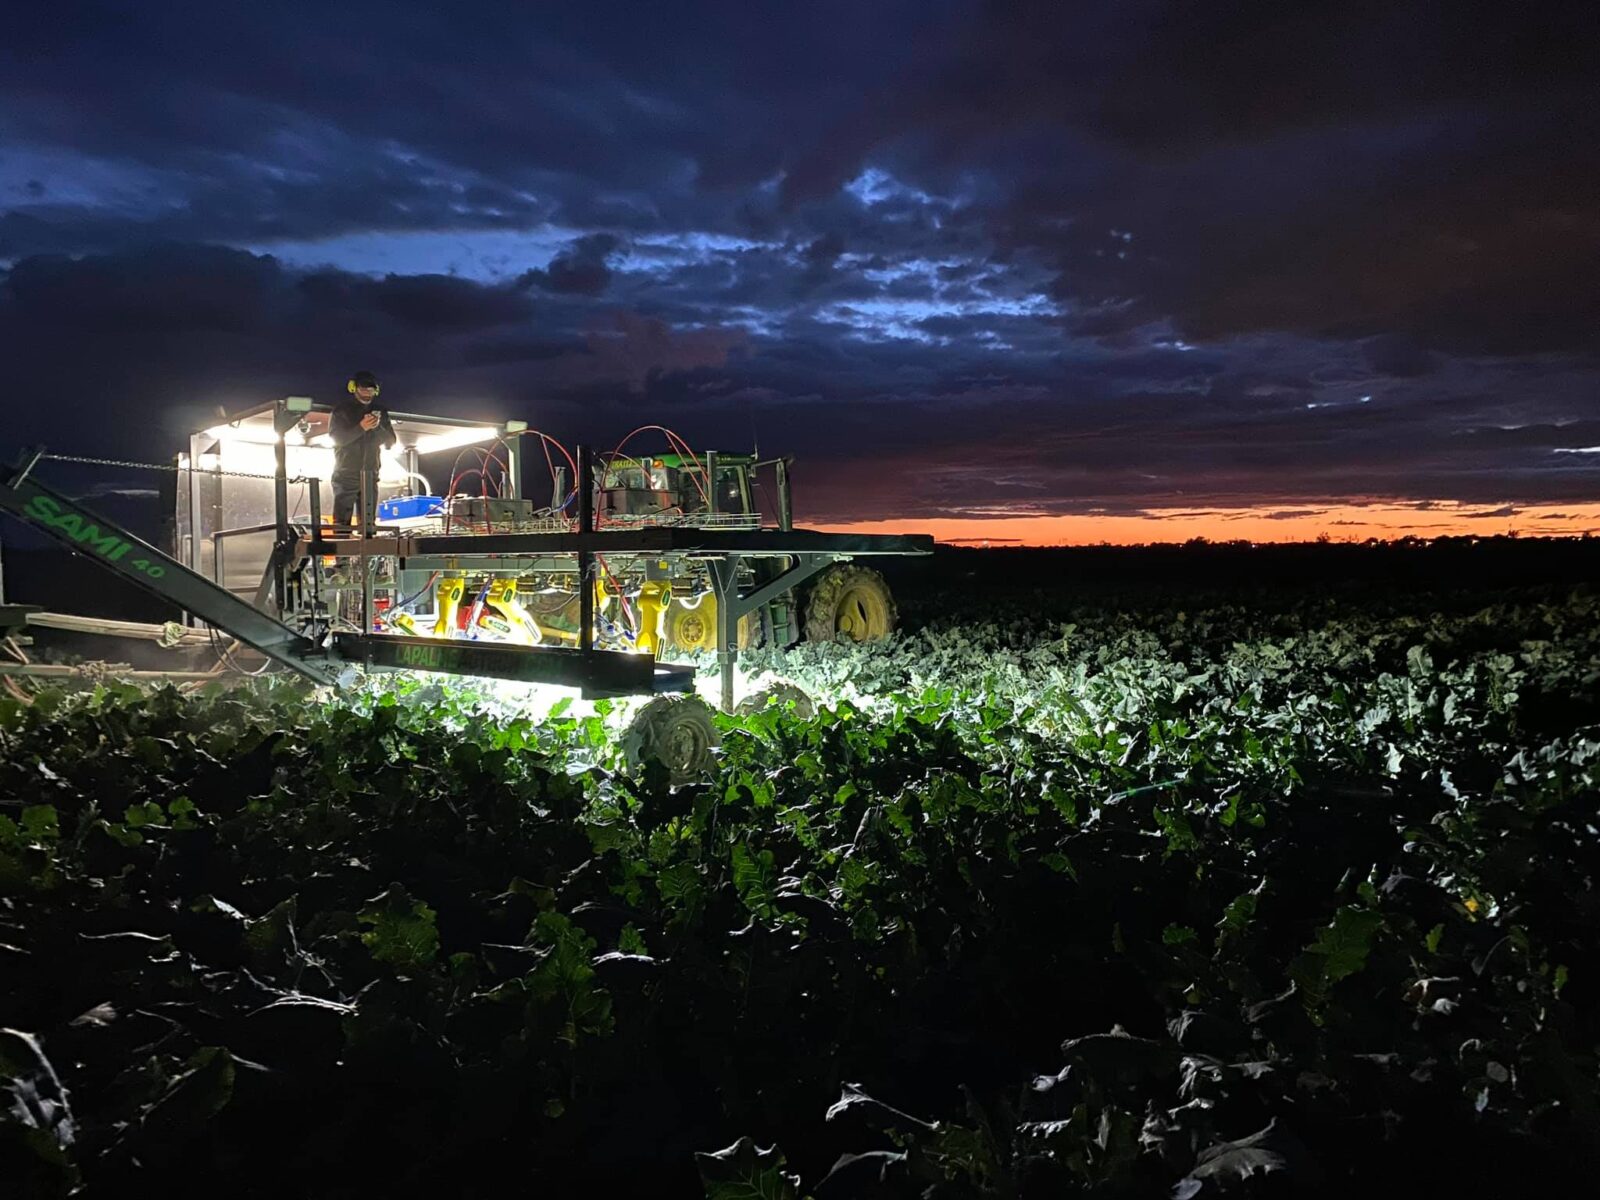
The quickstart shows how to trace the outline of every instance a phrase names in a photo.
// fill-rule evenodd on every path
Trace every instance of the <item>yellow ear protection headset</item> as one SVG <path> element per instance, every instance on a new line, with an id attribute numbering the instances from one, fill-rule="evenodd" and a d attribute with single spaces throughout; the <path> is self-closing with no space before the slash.
<path id="1" fill-rule="evenodd" d="M 347 381 L 347 391 L 353 395 L 357 389 L 357 384 L 353 378 Z M 372 387 L 375 396 L 380 393 L 382 387 L 373 383 Z"/>
<path id="2" fill-rule="evenodd" d="M 358 386 L 358 380 L 367 380 L 371 382 L 360 386 L 371 386 L 375 395 L 379 393 L 380 389 L 378 381 L 371 372 L 362 371 L 356 373 L 347 380 L 347 391 L 352 395 L 356 393 Z"/>

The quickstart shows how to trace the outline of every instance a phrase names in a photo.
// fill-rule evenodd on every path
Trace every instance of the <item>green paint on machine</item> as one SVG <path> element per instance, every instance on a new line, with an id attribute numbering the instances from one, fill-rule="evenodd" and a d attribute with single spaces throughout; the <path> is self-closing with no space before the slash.
<path id="1" fill-rule="evenodd" d="M 122 562 L 134 548 L 133 544 L 116 532 L 103 530 L 94 518 L 72 509 L 50 495 L 36 492 L 29 500 L 24 510 L 27 515 L 49 529 L 67 536 L 78 546 L 108 562 L 122 564 L 156 580 L 167 573 L 161 565 L 142 556 Z"/>
<path id="2" fill-rule="evenodd" d="M 102 532 L 98 525 L 84 515 L 66 508 L 53 498 L 43 494 L 36 494 L 29 501 L 26 508 L 27 514 L 53 530 L 67 534 L 76 543 L 110 561 L 119 561 L 133 548 L 129 543 L 115 533 Z"/>
<path id="3" fill-rule="evenodd" d="M 395 655 L 400 666 L 435 671 L 445 669 L 447 663 L 460 659 L 460 654 L 448 654 L 445 647 L 409 645 L 399 646 Z"/>

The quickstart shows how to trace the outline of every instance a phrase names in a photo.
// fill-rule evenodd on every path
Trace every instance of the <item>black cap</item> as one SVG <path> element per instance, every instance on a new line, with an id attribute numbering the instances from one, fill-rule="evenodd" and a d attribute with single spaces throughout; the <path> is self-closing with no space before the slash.
<path id="1" fill-rule="evenodd" d="M 351 383 L 358 388 L 379 386 L 379 380 L 373 372 L 364 370 L 355 372 L 351 377 Z"/>

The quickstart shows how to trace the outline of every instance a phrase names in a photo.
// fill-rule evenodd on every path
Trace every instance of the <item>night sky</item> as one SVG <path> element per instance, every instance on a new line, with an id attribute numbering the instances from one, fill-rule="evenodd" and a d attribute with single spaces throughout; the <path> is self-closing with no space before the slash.
<path id="1" fill-rule="evenodd" d="M 169 3 L 14 5 L 0 40 L 0 363 L 4 364 L 5 455 L 32 440 L 69 452 L 166 459 L 218 410 L 293 393 L 334 400 L 353 369 L 376 370 L 395 409 L 525 419 L 565 440 L 610 445 L 636 424 L 664 422 L 700 445 L 796 454 L 797 513 L 808 525 L 868 520 L 955 536 L 1081 541 L 1464 532 L 1600 532 L 1600 28 L 1591 3 L 1204 2 L 571 4 Z"/>

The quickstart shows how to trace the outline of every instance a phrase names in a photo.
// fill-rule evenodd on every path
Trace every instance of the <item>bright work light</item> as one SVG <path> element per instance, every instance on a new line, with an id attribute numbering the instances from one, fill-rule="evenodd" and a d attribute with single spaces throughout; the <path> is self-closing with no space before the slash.
<path id="1" fill-rule="evenodd" d="M 468 445 L 491 440 L 499 436 L 500 432 L 496 427 L 465 427 L 460 429 L 436 434 L 425 435 L 417 439 L 415 446 L 417 453 L 424 454 L 459 448 Z"/>

